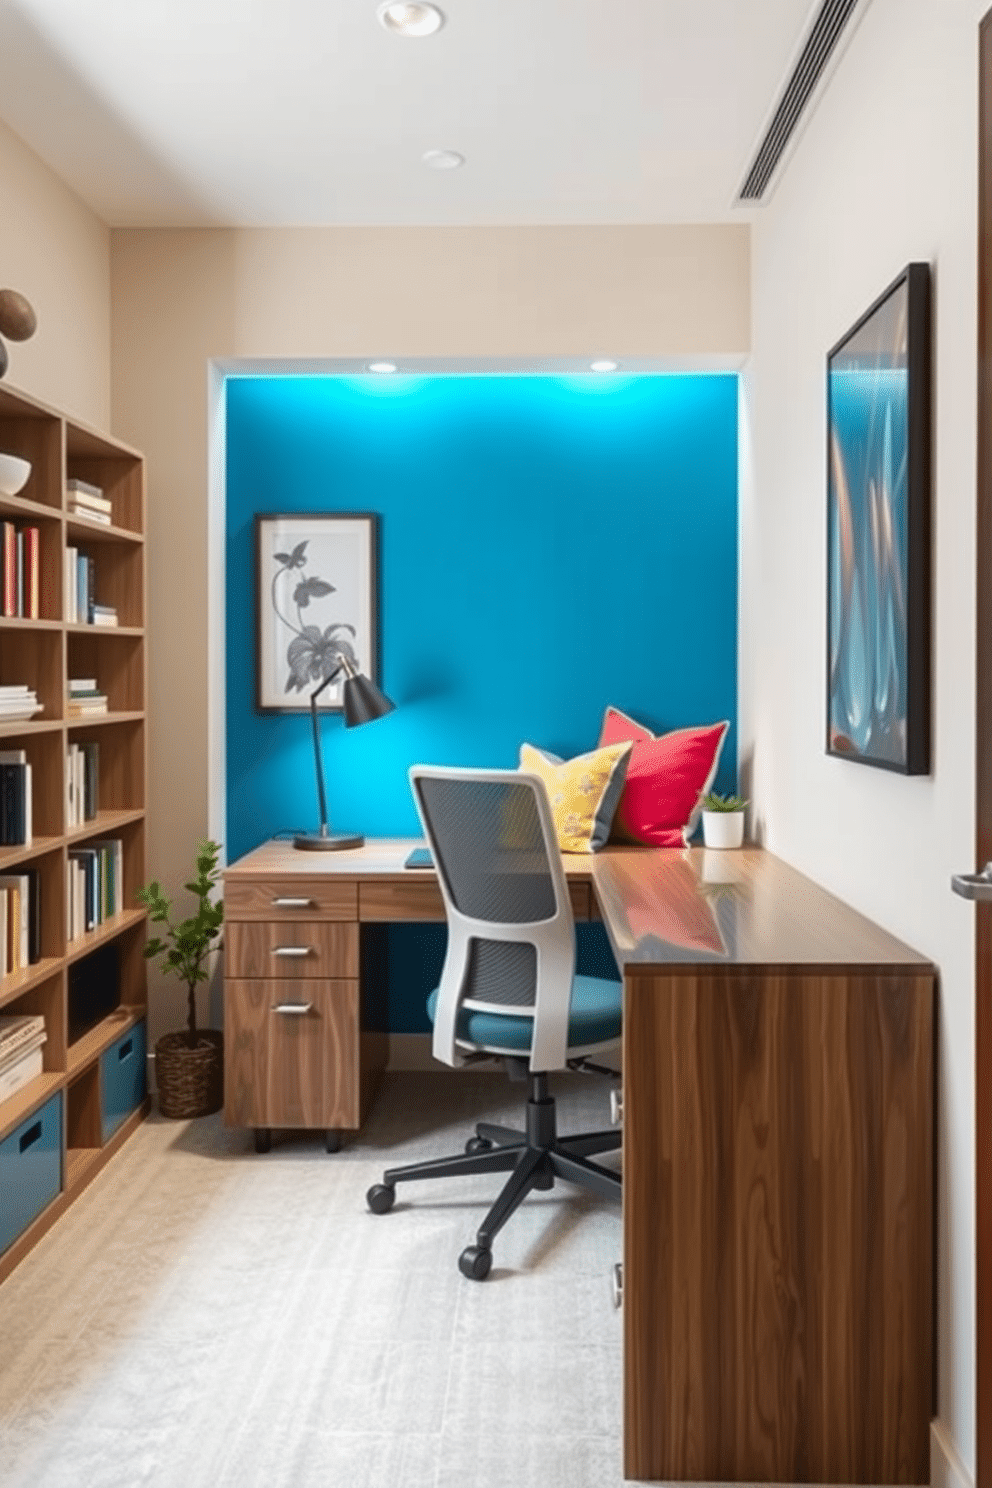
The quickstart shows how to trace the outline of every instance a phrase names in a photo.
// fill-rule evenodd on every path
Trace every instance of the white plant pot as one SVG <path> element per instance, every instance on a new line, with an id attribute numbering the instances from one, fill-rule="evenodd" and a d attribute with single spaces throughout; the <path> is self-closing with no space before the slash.
<path id="1" fill-rule="evenodd" d="M 722 849 L 734 849 L 742 846 L 744 830 L 744 811 L 724 812 L 702 811 L 703 836 L 705 848 Z"/>

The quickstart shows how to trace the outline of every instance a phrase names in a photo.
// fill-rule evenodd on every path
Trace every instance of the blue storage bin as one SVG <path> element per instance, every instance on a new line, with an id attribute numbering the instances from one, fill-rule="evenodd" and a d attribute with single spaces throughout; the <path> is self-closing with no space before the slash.
<path id="1" fill-rule="evenodd" d="M 42 1107 L 33 1113 L 0 1144 L 0 1253 L 7 1249 L 60 1193 L 62 1184 L 62 1095 L 59 1091 Z"/>
<path id="2" fill-rule="evenodd" d="M 135 1024 L 100 1056 L 100 1091 L 102 1126 L 102 1142 L 106 1142 L 127 1118 L 144 1100 L 146 1092 L 146 1025 L 143 1020 Z"/>

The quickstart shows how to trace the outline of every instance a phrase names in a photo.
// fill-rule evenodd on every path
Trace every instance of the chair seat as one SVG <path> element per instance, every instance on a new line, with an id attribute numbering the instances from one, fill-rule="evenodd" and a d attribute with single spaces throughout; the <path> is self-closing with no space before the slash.
<path id="1" fill-rule="evenodd" d="M 577 975 L 573 980 L 569 1017 L 568 1040 L 569 1055 L 580 1049 L 619 1040 L 622 1026 L 622 984 L 613 980 Z M 504 1014 L 463 1007 L 458 1014 L 457 1037 L 459 1041 L 480 1047 L 526 1053 L 531 1049 L 533 1019 L 527 1014 Z M 427 1011 L 433 1025 L 438 993 L 436 988 L 427 999 Z"/>

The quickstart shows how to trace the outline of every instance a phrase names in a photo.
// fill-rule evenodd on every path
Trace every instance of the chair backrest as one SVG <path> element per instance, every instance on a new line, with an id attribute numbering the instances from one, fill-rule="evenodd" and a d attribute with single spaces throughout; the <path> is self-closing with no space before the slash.
<path id="1" fill-rule="evenodd" d="M 453 1066 L 465 1062 L 456 1040 L 457 1015 L 463 1005 L 505 1015 L 518 1011 L 534 1018 L 529 1066 L 537 1072 L 564 1067 L 567 1051 L 569 1010 L 575 966 L 575 932 L 570 899 L 544 783 L 536 776 L 516 771 L 488 771 L 415 766 L 409 771 L 413 795 L 436 864 L 448 922 L 448 946 L 435 1010 L 433 1051 L 436 1058 Z"/>

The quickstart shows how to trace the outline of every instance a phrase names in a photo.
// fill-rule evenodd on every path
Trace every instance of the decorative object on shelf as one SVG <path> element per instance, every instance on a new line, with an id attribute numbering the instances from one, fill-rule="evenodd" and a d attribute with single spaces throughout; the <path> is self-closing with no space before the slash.
<path id="1" fill-rule="evenodd" d="M 931 293 L 929 264 L 911 262 L 827 355 L 828 515 L 827 603 L 828 607 L 827 754 L 907 774 L 928 774 L 930 677 Z"/>
<path id="2" fill-rule="evenodd" d="M 342 693 L 346 728 L 358 726 L 388 714 L 395 706 L 370 679 L 356 671 L 349 657 L 342 655 L 310 696 L 311 720 L 320 821 L 319 832 L 299 834 L 294 838 L 294 848 L 305 850 L 337 850 L 361 847 L 365 839 L 361 834 L 330 833 L 328 824 L 317 703 L 318 696 L 343 673 Z"/>
<path id="3" fill-rule="evenodd" d="M 374 514 L 295 513 L 261 514 L 255 517 L 257 609 L 256 707 L 262 712 L 305 711 L 310 705 L 308 694 L 314 683 L 323 682 L 342 659 L 374 681 L 377 676 L 376 567 L 377 523 Z M 323 695 L 320 706 L 323 711 L 342 711 L 345 679 L 337 669 L 332 680 L 340 680 Z"/>
<path id="4" fill-rule="evenodd" d="M 0 452 L 0 494 L 7 496 L 15 496 L 22 490 L 30 476 L 32 468 L 31 462 L 13 454 Z M 0 378 L 4 374 L 0 369 Z"/>
<path id="5" fill-rule="evenodd" d="M 0 336 L 15 341 L 23 341 L 29 339 L 34 333 L 37 327 L 37 319 L 33 308 L 25 296 L 12 289 L 0 289 Z M 0 338 L 0 379 L 5 375 L 9 362 L 8 354 L 4 341 Z"/>
<path id="6" fill-rule="evenodd" d="M 151 923 L 165 926 L 163 935 L 150 938 L 143 951 L 146 958 L 157 959 L 161 970 L 186 984 L 188 996 L 188 1030 L 160 1036 L 155 1047 L 155 1067 L 160 1111 L 166 1117 L 182 1119 L 211 1114 L 223 1105 L 223 1036 L 221 1031 L 197 1028 L 195 993 L 198 984 L 209 979 L 205 962 L 216 945 L 224 915 L 223 901 L 214 902 L 211 896 L 220 884 L 219 843 L 204 839 L 197 846 L 194 878 L 185 885 L 198 901 L 195 915 L 175 923 L 170 920 L 171 904 L 157 881 L 139 890 L 136 898 L 149 909 Z"/>
<path id="7" fill-rule="evenodd" d="M 704 845 L 708 849 L 734 849 L 742 846 L 744 830 L 744 815 L 748 800 L 735 795 L 727 795 L 711 792 L 703 796 L 700 803 Z"/>

